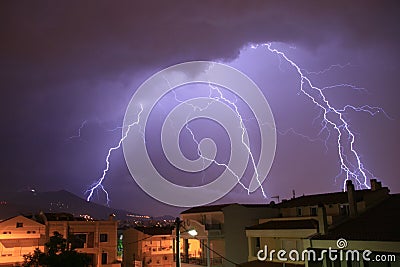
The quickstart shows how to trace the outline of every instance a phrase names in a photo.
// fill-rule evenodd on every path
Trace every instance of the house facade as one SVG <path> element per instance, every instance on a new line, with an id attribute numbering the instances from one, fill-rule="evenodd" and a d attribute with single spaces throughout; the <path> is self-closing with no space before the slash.
<path id="1" fill-rule="evenodd" d="M 46 241 L 56 232 L 62 234 L 64 238 L 70 235 L 74 235 L 80 242 L 76 249 L 79 253 L 87 253 L 91 260 L 91 265 L 94 267 L 112 267 L 121 266 L 117 262 L 117 222 L 110 216 L 109 220 L 85 220 L 81 218 L 76 218 L 69 214 L 63 213 L 46 213 L 41 215 L 41 219 L 44 223 L 46 227 Z"/>
<path id="2" fill-rule="evenodd" d="M 123 267 L 172 267 L 174 264 L 175 247 L 174 238 L 171 227 L 138 227 L 136 228 L 132 228 L 126 229 L 123 233 Z"/>
<path id="3" fill-rule="evenodd" d="M 183 263 L 212 266 L 233 266 L 237 263 L 245 262 L 248 258 L 248 244 L 245 232 L 245 228 L 258 222 L 260 218 L 277 217 L 279 213 L 277 209 L 269 205 L 249 204 L 226 204 L 219 205 L 195 207 L 182 212 L 180 217 L 183 222 L 183 227 L 181 236 L 183 237 Z M 188 251 L 191 246 L 190 243 L 194 239 L 198 240 L 200 248 L 196 255 L 188 255 Z M 185 232 L 185 228 L 187 230 L 193 229 L 197 231 L 198 235 L 194 238 Z"/>
<path id="4" fill-rule="evenodd" d="M 33 252 L 37 247 L 43 252 L 46 239 L 46 230 L 45 225 L 23 216 L 17 216 L 0 222 L 0 266 L 12 266 L 23 262 L 23 255 Z"/>
<path id="5" fill-rule="evenodd" d="M 358 217 L 365 212 L 376 205 L 385 201 L 390 197 L 388 188 L 384 187 L 373 178 L 371 181 L 371 189 L 361 190 L 355 190 L 351 181 L 347 181 L 346 188 L 346 192 L 341 192 L 303 196 L 284 201 L 276 205 L 279 210 L 279 216 L 276 218 L 270 218 L 260 219 L 258 224 L 246 228 L 246 235 L 248 239 L 248 261 L 253 262 L 258 260 L 259 256 L 265 257 L 265 260 L 268 261 L 282 264 L 282 257 L 278 257 L 277 253 L 280 249 L 287 252 L 296 251 L 300 253 L 310 248 L 310 238 L 317 235 L 324 235 L 332 228 L 343 223 L 348 220 Z M 301 256 L 294 255 L 291 259 L 286 256 L 285 264 L 307 265 L 309 263 Z M 268 251 L 268 256 L 264 253 L 258 254 L 261 250 Z"/>

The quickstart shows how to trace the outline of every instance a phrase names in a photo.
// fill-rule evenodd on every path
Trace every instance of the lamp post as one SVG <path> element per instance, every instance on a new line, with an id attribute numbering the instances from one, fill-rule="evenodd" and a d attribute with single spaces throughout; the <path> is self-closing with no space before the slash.
<path id="1" fill-rule="evenodd" d="M 176 217 L 175 223 L 176 225 L 176 267 L 180 267 L 180 243 L 179 245 L 180 239 L 180 230 L 181 222 L 182 222 L 179 217 Z"/>
<path id="2" fill-rule="evenodd" d="M 181 263 L 180 256 L 180 229 L 182 221 L 181 221 L 179 217 L 176 217 L 175 223 L 176 227 L 176 263 L 176 267 L 180 267 Z M 198 234 L 196 230 L 194 229 L 190 229 L 192 230 L 185 230 L 185 232 L 190 233 L 188 234 L 194 237 Z"/>

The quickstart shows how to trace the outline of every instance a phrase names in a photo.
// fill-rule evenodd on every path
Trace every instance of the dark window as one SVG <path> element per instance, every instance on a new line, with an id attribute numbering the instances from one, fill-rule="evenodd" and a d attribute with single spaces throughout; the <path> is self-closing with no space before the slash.
<path id="1" fill-rule="evenodd" d="M 297 216 L 302 216 L 302 210 L 300 206 L 298 209 L 297 207 Z"/>
<path id="2" fill-rule="evenodd" d="M 102 253 L 101 256 L 101 264 L 107 264 L 107 253 Z"/>
<path id="3" fill-rule="evenodd" d="M 100 234 L 100 242 L 108 242 L 108 234 Z"/>
<path id="4" fill-rule="evenodd" d="M 74 237 L 72 241 L 72 247 L 75 248 L 84 248 L 87 241 L 87 235 L 85 234 L 73 234 Z"/>
<path id="5" fill-rule="evenodd" d="M 23 223 L 21 222 L 17 222 L 16 224 L 16 228 L 20 228 L 23 227 Z"/>
<path id="6" fill-rule="evenodd" d="M 349 205 L 340 205 L 340 214 L 343 215 L 349 215 Z"/>
<path id="7" fill-rule="evenodd" d="M 310 211 L 311 216 L 317 216 L 317 208 L 316 207 L 312 207 L 311 206 Z"/>

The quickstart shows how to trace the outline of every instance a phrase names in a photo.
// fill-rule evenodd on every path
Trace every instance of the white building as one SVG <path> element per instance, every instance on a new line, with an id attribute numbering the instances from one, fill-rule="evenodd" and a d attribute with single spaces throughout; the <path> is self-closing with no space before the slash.
<path id="1" fill-rule="evenodd" d="M 44 245 L 46 241 L 46 229 L 45 225 L 37 222 L 35 220 L 29 219 L 23 216 L 17 216 L 0 222 L 0 266 L 12 266 L 23 262 L 23 255 L 34 252 L 33 251 L 37 248 L 44 252 Z"/>

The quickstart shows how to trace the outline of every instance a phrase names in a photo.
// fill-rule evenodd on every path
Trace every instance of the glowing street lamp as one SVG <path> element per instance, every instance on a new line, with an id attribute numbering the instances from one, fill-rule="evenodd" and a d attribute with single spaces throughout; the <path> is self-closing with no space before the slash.
<path id="1" fill-rule="evenodd" d="M 180 229 L 182 221 L 181 221 L 179 217 L 177 217 L 175 221 L 176 227 L 176 267 L 180 267 L 180 243 L 179 245 L 180 239 Z M 196 230 L 194 229 L 190 229 L 192 230 L 188 230 L 184 231 L 186 232 L 193 237 L 194 237 L 198 234 Z"/>

